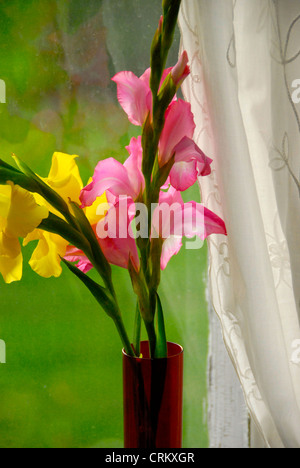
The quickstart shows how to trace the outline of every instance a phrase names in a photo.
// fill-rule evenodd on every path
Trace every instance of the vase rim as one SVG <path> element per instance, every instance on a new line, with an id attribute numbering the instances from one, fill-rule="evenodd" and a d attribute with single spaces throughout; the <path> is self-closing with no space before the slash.
<path id="1" fill-rule="evenodd" d="M 156 358 L 146 357 L 142 356 L 142 357 L 133 356 L 129 356 L 126 352 L 124 348 L 122 350 L 122 354 L 126 357 L 130 359 L 137 360 L 142 361 L 140 360 L 147 361 L 165 359 L 169 360 L 170 359 L 175 358 L 179 356 L 184 353 L 184 348 L 180 345 L 178 343 L 167 341 L 168 348 L 174 348 L 174 350 L 167 349 L 171 352 L 170 353 L 166 358 Z M 147 341 L 141 341 L 141 345 L 149 342 Z M 177 350 L 176 352 L 174 347 L 176 346 Z"/>

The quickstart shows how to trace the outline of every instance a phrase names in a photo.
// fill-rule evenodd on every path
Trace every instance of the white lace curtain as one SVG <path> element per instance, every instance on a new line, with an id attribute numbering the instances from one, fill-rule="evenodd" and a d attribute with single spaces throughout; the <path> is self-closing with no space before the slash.
<path id="1" fill-rule="evenodd" d="M 251 416 L 269 448 L 300 448 L 300 203 L 299 188 L 300 166 L 300 106 L 299 102 L 300 74 L 300 0 L 183 0 L 180 18 L 182 46 L 190 55 L 191 75 L 184 88 L 185 98 L 191 102 L 197 125 L 195 140 L 214 160 L 214 169 L 211 176 L 200 181 L 204 203 L 225 218 L 229 237 L 216 236 L 209 240 L 210 258 L 210 283 L 213 306 L 220 319 L 225 343 L 240 380 Z"/>

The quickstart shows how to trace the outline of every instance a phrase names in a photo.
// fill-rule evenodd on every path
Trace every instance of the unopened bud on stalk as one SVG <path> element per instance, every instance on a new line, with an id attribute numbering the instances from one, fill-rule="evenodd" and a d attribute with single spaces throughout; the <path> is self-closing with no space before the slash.
<path id="1" fill-rule="evenodd" d="M 144 175 L 146 183 L 150 182 L 154 163 L 156 154 L 156 147 L 153 146 L 153 140 L 154 136 L 153 131 L 153 126 L 151 122 L 151 118 L 150 114 L 149 114 L 143 128 L 142 143 L 143 150 L 142 171 Z"/>
<path id="2" fill-rule="evenodd" d="M 171 73 L 172 78 L 175 85 L 177 89 L 181 86 L 183 82 L 187 77 L 190 73 L 190 69 L 188 65 L 188 56 L 186 51 L 184 51 L 181 56 L 178 62 L 172 70 Z"/>
<path id="3" fill-rule="evenodd" d="M 161 16 L 158 27 L 155 34 L 152 42 L 151 51 L 151 68 L 150 87 L 154 95 L 156 95 L 159 87 L 160 82 L 164 67 L 162 59 L 162 38 L 163 20 L 163 16 Z"/>
<path id="4" fill-rule="evenodd" d="M 166 110 L 168 106 L 171 102 L 179 88 L 190 73 L 190 69 L 188 65 L 188 56 L 186 51 L 184 51 L 179 59 L 178 63 L 173 68 L 169 74 L 166 78 L 160 89 L 158 97 L 159 107 L 159 112 L 163 115 Z"/>
<path id="5" fill-rule="evenodd" d="M 173 41 L 174 33 L 178 17 L 180 7 L 181 3 L 181 0 L 163 0 L 164 23 L 163 34 L 163 47 L 164 53 L 168 54 L 167 53 L 171 46 Z"/>
<path id="6" fill-rule="evenodd" d="M 174 13 L 177 17 L 179 9 L 180 8 L 181 0 L 163 0 L 162 4 L 164 15 L 170 14 L 174 15 Z"/>

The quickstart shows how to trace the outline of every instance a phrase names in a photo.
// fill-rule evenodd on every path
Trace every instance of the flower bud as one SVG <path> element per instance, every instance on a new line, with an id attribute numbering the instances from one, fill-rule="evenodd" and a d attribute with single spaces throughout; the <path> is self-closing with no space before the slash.
<path id="1" fill-rule="evenodd" d="M 190 69 L 188 65 L 188 56 L 186 51 L 184 51 L 181 56 L 178 62 L 172 70 L 171 73 L 172 78 L 175 85 L 177 89 L 181 86 L 183 82 L 190 73 Z"/>
<path id="2" fill-rule="evenodd" d="M 163 56 L 165 59 L 171 46 L 173 41 L 174 33 L 177 22 L 180 7 L 181 3 L 181 0 L 163 0 L 163 12 L 164 20 L 163 37 L 162 42 L 163 52 Z"/>
<path id="3" fill-rule="evenodd" d="M 158 27 L 156 31 L 152 42 L 151 51 L 151 68 L 150 87 L 152 91 L 155 95 L 157 94 L 161 78 L 163 72 L 162 49 L 162 40 L 163 20 L 163 16 L 161 16 Z"/>
<path id="4" fill-rule="evenodd" d="M 174 14 L 173 12 L 178 12 L 181 2 L 181 0 L 163 0 L 162 6 L 163 8 L 164 14 L 165 14 L 171 11 Z"/>

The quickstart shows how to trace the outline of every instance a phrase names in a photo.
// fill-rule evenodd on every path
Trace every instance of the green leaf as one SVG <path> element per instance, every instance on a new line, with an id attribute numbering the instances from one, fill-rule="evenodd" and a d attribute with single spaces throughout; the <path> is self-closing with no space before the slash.
<path id="1" fill-rule="evenodd" d="M 44 230 L 51 233 L 57 234 L 66 240 L 72 245 L 83 251 L 86 255 L 90 255 L 90 248 L 89 244 L 82 234 L 62 219 L 50 212 L 49 217 L 43 220 L 39 226 L 39 229 Z"/>
<path id="2" fill-rule="evenodd" d="M 131 259 L 129 259 L 128 268 L 129 274 L 131 278 L 133 289 L 139 300 L 139 304 L 140 312 L 145 323 L 152 323 L 154 319 L 154 315 L 151 310 L 150 305 L 150 301 L 149 292 L 144 275 L 142 269 L 138 273 L 135 269 L 132 263 Z"/>
<path id="3" fill-rule="evenodd" d="M 156 339 L 155 358 L 166 358 L 167 356 L 167 343 L 165 327 L 163 312 L 161 301 L 158 294 L 156 292 L 157 306 L 157 319 L 156 328 L 157 326 L 156 335 Z"/>
<path id="4" fill-rule="evenodd" d="M 149 285 L 149 289 L 152 290 L 157 291 L 161 281 L 161 256 L 162 252 L 163 240 L 159 237 L 151 239 L 150 250 L 150 256 L 151 262 L 149 262 L 151 267 L 151 272 Z"/>
<path id="5" fill-rule="evenodd" d="M 140 350 L 141 330 L 141 325 L 142 319 L 139 306 L 139 302 L 137 300 L 136 313 L 135 319 L 134 334 L 134 349 L 137 356 L 141 355 L 140 354 Z"/>
<path id="6" fill-rule="evenodd" d="M 79 227 L 81 231 L 86 238 L 89 242 L 91 247 L 93 256 L 95 260 L 95 266 L 99 272 L 104 281 L 108 284 L 111 278 L 111 269 L 110 265 L 107 260 L 102 251 L 97 238 L 89 221 L 86 216 L 84 212 L 77 203 L 71 201 L 70 204 L 72 207 Z"/>
<path id="7" fill-rule="evenodd" d="M 31 192 L 36 192 L 37 188 L 36 182 L 25 175 L 13 167 L 1 160 L 0 161 L 0 185 L 5 185 L 9 182 L 13 182 L 14 184 L 19 186 Z"/>
<path id="8" fill-rule="evenodd" d="M 45 200 L 65 217 L 72 225 L 76 226 L 70 212 L 67 204 L 61 196 L 44 182 L 41 178 L 30 169 L 21 159 L 14 155 L 13 156 L 15 161 L 22 172 L 26 175 L 28 179 L 35 183 L 35 189 L 32 191 L 41 195 Z"/>
<path id="9" fill-rule="evenodd" d="M 107 314 L 109 316 L 114 319 L 118 316 L 118 309 L 114 300 L 109 291 L 104 288 L 97 283 L 85 274 L 75 266 L 71 263 L 62 258 L 63 262 L 73 274 L 79 278 L 92 294 L 97 301 L 103 309 Z"/>

